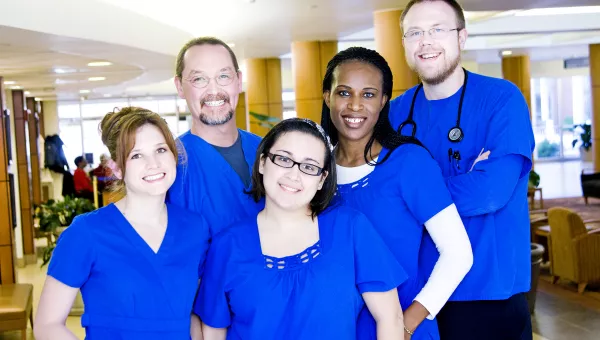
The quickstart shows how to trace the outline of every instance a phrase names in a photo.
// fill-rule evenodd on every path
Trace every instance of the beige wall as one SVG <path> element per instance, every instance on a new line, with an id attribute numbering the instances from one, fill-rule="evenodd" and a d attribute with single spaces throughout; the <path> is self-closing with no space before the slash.
<path id="1" fill-rule="evenodd" d="M 530 65 L 531 78 L 550 77 L 559 77 L 582 76 L 589 76 L 589 67 L 570 69 L 563 69 L 563 60 L 556 60 L 552 61 L 545 61 L 531 62 Z M 501 63 L 495 63 L 493 64 L 478 64 L 479 73 L 494 77 L 502 78 L 502 70 Z"/>
<path id="2" fill-rule="evenodd" d="M 42 101 L 42 108 L 44 120 L 45 137 L 50 135 L 59 134 L 59 129 L 57 107 L 57 101 Z M 62 199 L 62 187 L 63 175 L 44 169 L 42 173 L 42 186 L 47 183 L 51 184 L 52 190 L 50 194 L 52 199 L 58 200 Z"/>

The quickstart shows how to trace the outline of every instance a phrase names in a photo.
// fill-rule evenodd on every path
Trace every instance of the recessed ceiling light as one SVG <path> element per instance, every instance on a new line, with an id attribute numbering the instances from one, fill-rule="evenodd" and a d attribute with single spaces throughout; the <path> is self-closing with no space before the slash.
<path id="1" fill-rule="evenodd" d="M 113 64 L 112 63 L 107 61 L 97 61 L 95 62 L 91 62 L 87 64 L 88 66 L 93 67 L 109 66 Z"/>
<path id="2" fill-rule="evenodd" d="M 504 56 L 508 56 L 512 55 L 513 52 L 509 50 L 505 50 L 504 52 L 503 50 L 501 54 Z"/>
<path id="3" fill-rule="evenodd" d="M 102 81 L 106 79 L 105 77 L 90 77 L 89 76 L 88 81 Z"/>
<path id="4" fill-rule="evenodd" d="M 84 89 L 85 90 L 80 90 L 79 93 L 84 94 L 90 93 L 90 90 Z"/>
<path id="5" fill-rule="evenodd" d="M 107 98 L 113 96 L 110 94 L 104 94 L 103 96 Z"/>
<path id="6" fill-rule="evenodd" d="M 38 101 L 42 101 L 42 98 L 36 97 L 35 96 L 34 100 L 40 102 Z"/>
<path id="7" fill-rule="evenodd" d="M 4 81 L 4 85 L 11 85 L 16 84 L 16 81 Z"/>
<path id="8" fill-rule="evenodd" d="M 11 89 L 15 90 L 22 89 L 22 87 L 20 86 L 12 86 Z"/>
<path id="9" fill-rule="evenodd" d="M 59 68 L 54 68 L 53 71 L 58 74 L 63 74 L 68 72 L 69 71 Z"/>
<path id="10" fill-rule="evenodd" d="M 29 95 L 30 93 L 30 91 L 25 91 L 24 93 L 25 95 Z"/>

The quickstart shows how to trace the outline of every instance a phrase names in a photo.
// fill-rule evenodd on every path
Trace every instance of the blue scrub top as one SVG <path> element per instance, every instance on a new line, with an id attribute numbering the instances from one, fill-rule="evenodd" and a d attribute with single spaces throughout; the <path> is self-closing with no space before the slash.
<path id="1" fill-rule="evenodd" d="M 209 232 L 207 224 L 202 217 L 168 204 L 168 223 L 163 242 L 156 254 L 129 223 L 113 203 L 93 212 L 78 216 L 59 238 L 48 268 L 48 275 L 73 288 L 80 288 L 85 308 L 81 323 L 86 330 L 86 340 L 122 339 L 190 339 L 190 316 L 208 246 Z"/>
<path id="2" fill-rule="evenodd" d="M 424 286 L 429 276 L 420 275 L 418 266 L 420 250 L 425 228 L 424 223 L 450 205 L 452 201 L 438 165 L 425 148 L 412 144 L 406 144 L 395 149 L 384 163 L 376 166 L 370 174 L 353 183 L 338 185 L 339 196 L 336 198 L 342 203 L 360 211 L 366 215 L 408 275 L 408 279 L 397 288 L 402 308 L 406 309 Z M 366 308 L 359 317 L 357 339 L 376 339 L 376 324 Z M 426 319 L 417 329 L 412 339 L 440 339 L 436 321 Z M 378 159 L 383 159 L 389 152 L 385 147 L 380 154 Z M 438 256 L 436 248 L 427 250 L 434 253 L 429 256 Z"/>
<path id="3" fill-rule="evenodd" d="M 414 119 L 417 125 L 417 137 L 431 152 L 441 168 L 446 184 L 462 218 L 474 252 L 474 265 L 450 299 L 456 301 L 487 300 L 506 299 L 515 294 L 530 291 L 530 230 L 527 199 L 528 175 L 532 165 L 532 155 L 535 144 L 527 104 L 518 88 L 506 80 L 488 77 L 469 72 L 460 125 L 464 133 L 464 139 L 458 143 L 452 143 L 447 139 L 448 132 L 456 123 L 461 89 L 448 98 L 439 100 L 427 100 L 422 89 L 417 96 L 414 111 Z M 407 118 L 416 86 L 391 102 L 389 118 L 396 129 Z M 431 271 L 437 259 L 430 250 L 435 247 L 430 237 L 426 237 L 422 248 L 420 265 L 424 272 Z M 489 159 L 479 163 L 470 171 L 472 164 L 483 149 L 492 151 Z M 459 161 L 449 156 L 449 150 L 459 150 L 461 157 Z M 411 132 L 410 126 L 401 133 L 408 136 Z"/>
<path id="4" fill-rule="evenodd" d="M 385 292 L 397 287 L 407 278 L 405 273 L 383 242 L 366 217 L 357 211 L 344 207 L 331 207 L 318 216 L 320 239 L 317 243 L 299 254 L 280 258 L 262 255 L 256 216 L 238 222 L 215 237 L 207 258 L 206 268 L 194 310 L 207 325 L 216 328 L 228 328 L 227 339 L 262 340 L 278 339 L 317 340 L 355 340 L 357 317 L 364 304 L 361 294 L 365 292 Z"/>
<path id="5" fill-rule="evenodd" d="M 243 191 L 251 189 L 245 186 L 238 174 L 214 147 L 199 137 L 188 131 L 178 138 L 185 148 L 185 154 L 181 156 L 177 169 L 177 174 L 175 182 L 171 187 L 168 193 L 167 201 L 202 215 L 206 218 L 213 236 L 236 220 L 257 214 L 264 206 L 264 199 L 258 203 L 253 201 L 252 197 Z M 237 129 L 250 174 L 256 157 L 256 152 L 261 139 L 257 136 L 243 130 Z"/>

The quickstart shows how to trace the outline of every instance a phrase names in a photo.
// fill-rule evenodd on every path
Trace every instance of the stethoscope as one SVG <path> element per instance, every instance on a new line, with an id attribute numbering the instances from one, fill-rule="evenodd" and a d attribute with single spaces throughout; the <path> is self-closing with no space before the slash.
<path id="1" fill-rule="evenodd" d="M 459 143 L 464 137 L 464 133 L 460 126 L 463 103 L 465 92 L 467 85 L 468 75 L 467 71 L 463 68 L 464 74 L 464 80 L 461 92 L 457 116 L 456 125 L 449 130 L 447 137 L 451 143 Z M 415 138 L 417 126 L 413 118 L 414 116 L 414 108 L 417 96 L 419 92 L 422 88 L 424 84 L 420 83 L 414 93 L 408 117 L 405 121 L 401 123 L 397 131 L 401 133 L 406 126 L 411 125 L 412 127 L 412 137 Z M 461 158 L 458 150 L 453 151 L 451 147 L 448 151 L 449 161 L 452 157 L 457 160 L 457 165 Z"/>

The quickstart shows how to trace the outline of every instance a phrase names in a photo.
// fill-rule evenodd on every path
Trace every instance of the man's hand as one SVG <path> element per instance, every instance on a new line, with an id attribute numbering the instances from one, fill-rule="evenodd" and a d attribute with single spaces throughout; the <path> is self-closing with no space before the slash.
<path id="1" fill-rule="evenodd" d="M 487 160 L 488 158 L 491 153 L 489 150 L 485 152 L 483 152 L 485 148 L 484 149 L 483 147 L 478 156 L 475 160 L 469 172 L 472 171 L 475 165 L 476 164 L 481 161 Z"/>

